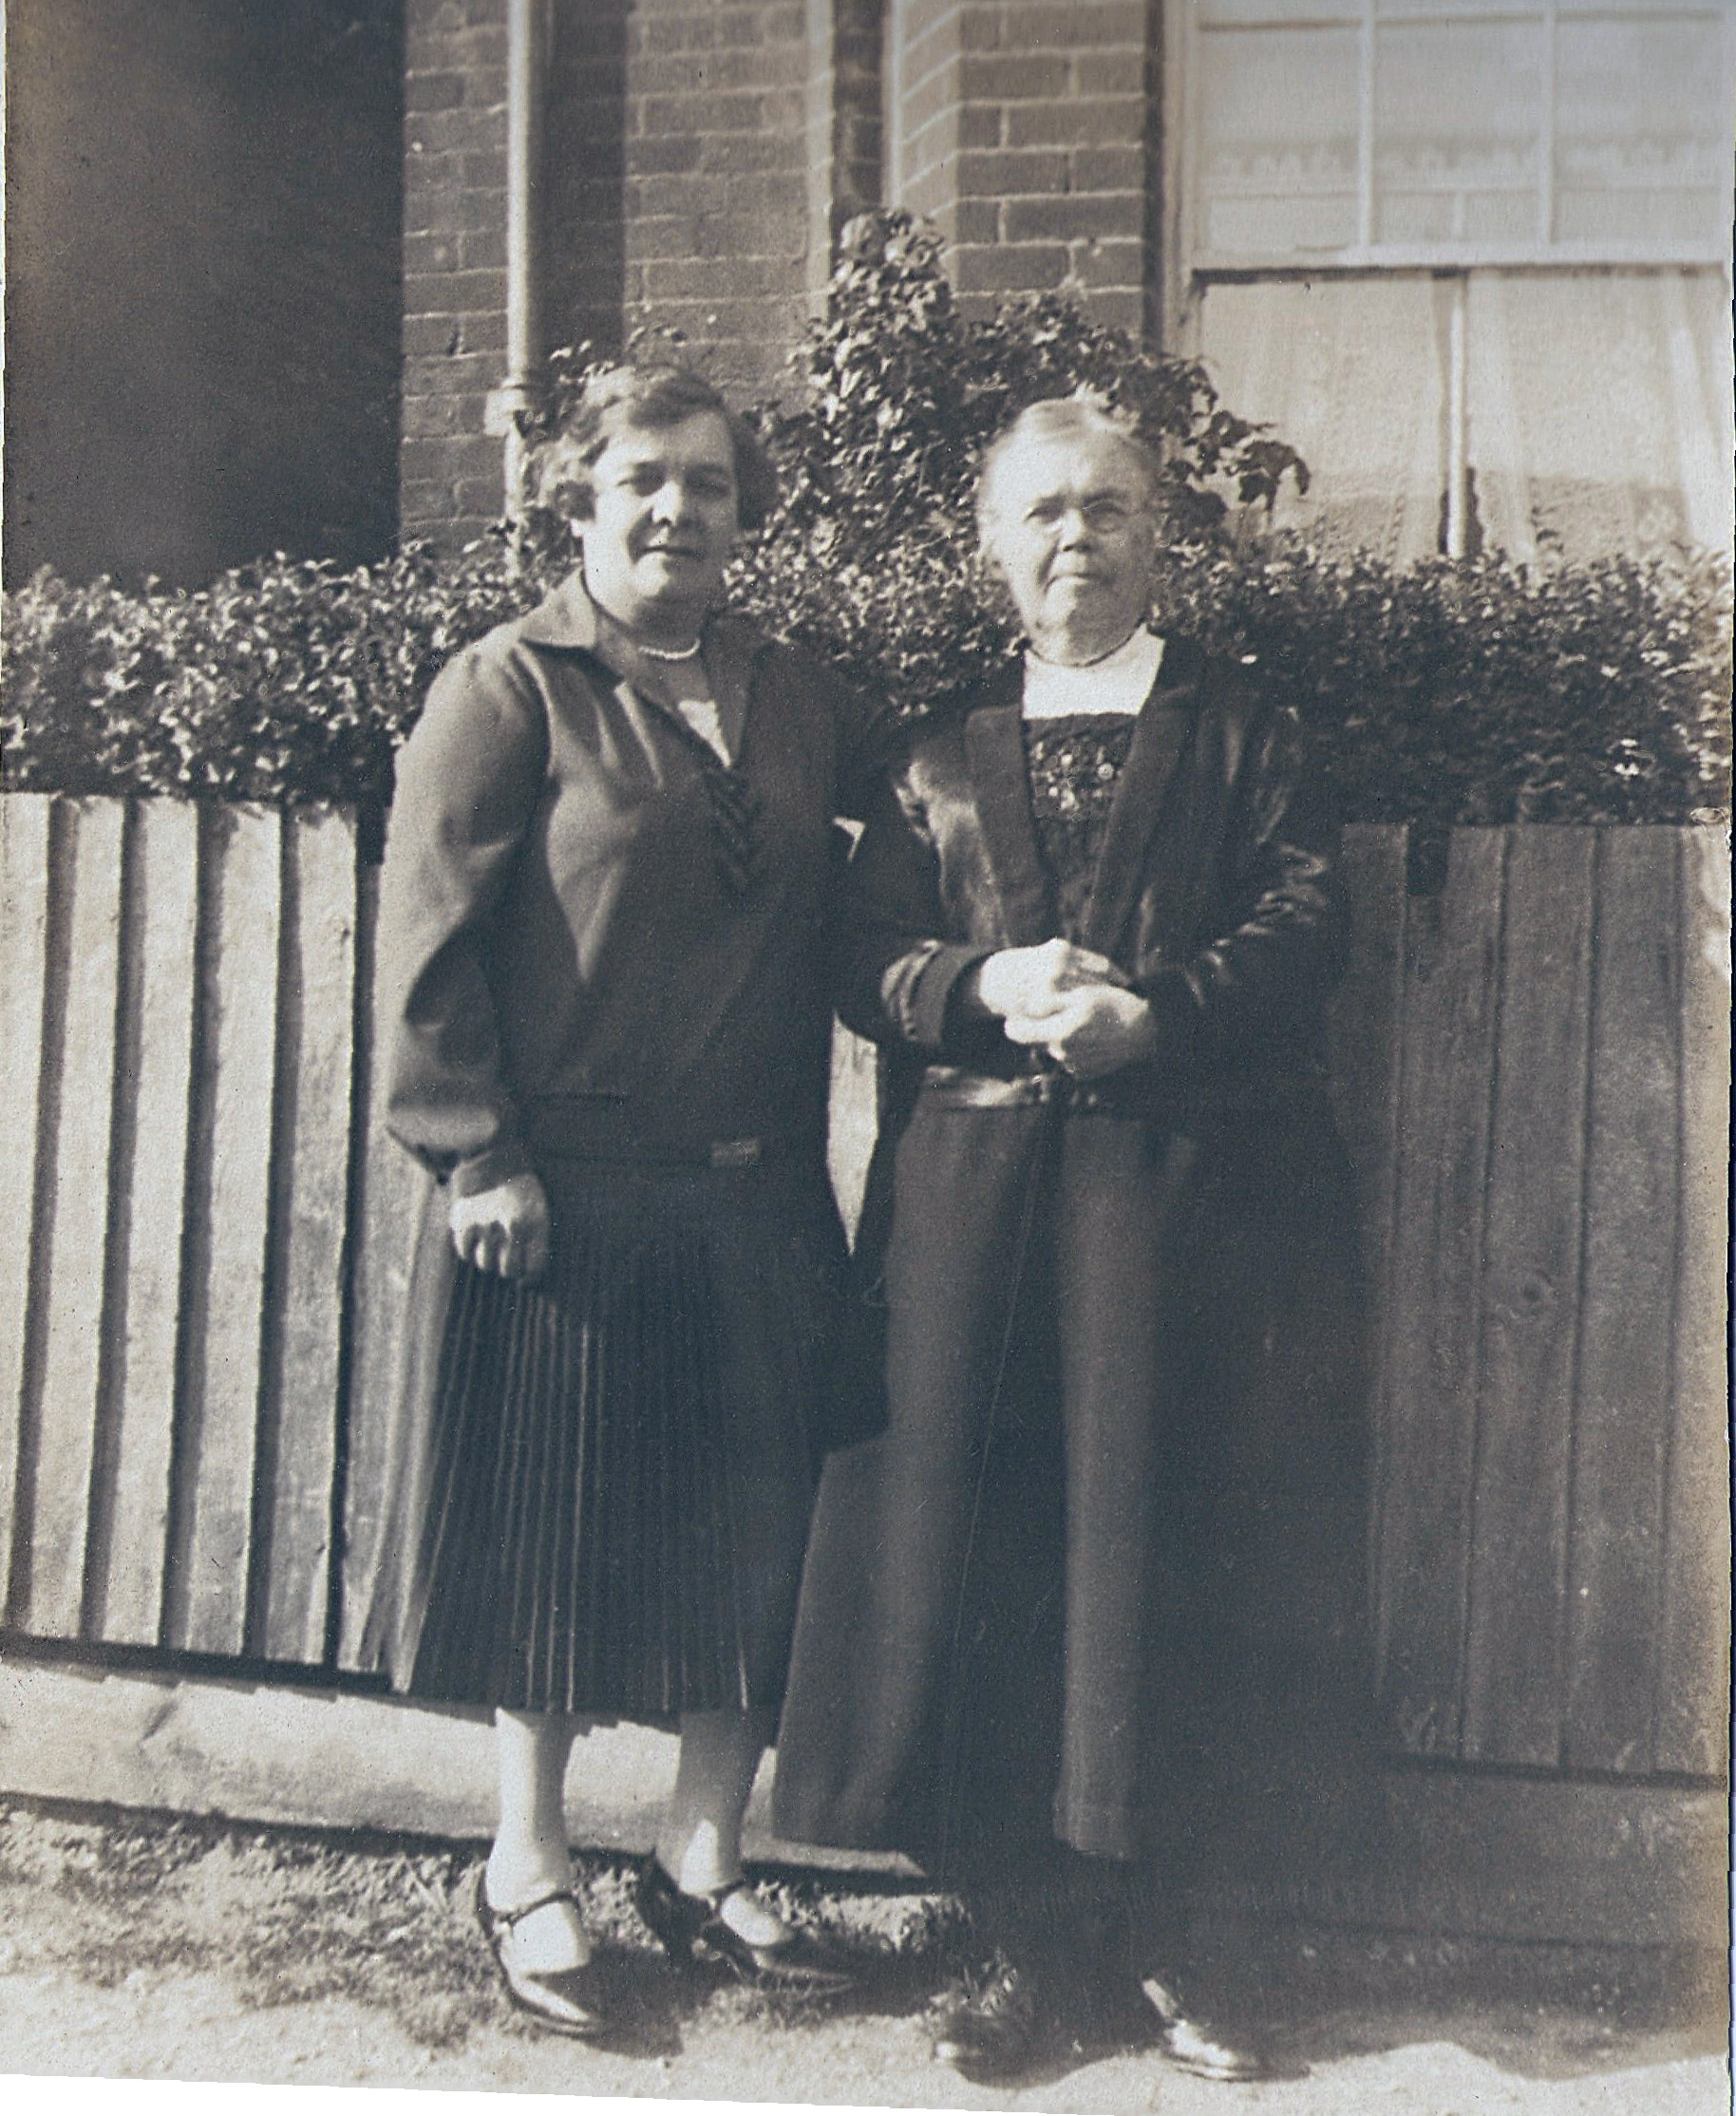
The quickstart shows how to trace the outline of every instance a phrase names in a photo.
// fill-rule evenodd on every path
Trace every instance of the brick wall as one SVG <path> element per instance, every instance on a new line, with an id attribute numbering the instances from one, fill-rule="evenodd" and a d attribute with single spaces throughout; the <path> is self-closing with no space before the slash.
<path id="1" fill-rule="evenodd" d="M 403 442 L 400 465 L 400 524 L 405 537 L 434 534 L 454 542 L 479 534 L 500 511 L 501 444 L 483 431 L 485 395 L 502 378 L 505 340 L 505 0 L 407 0 L 406 24 Z"/>
<path id="2" fill-rule="evenodd" d="M 1151 320 L 1147 288 L 1154 285 L 1151 198 L 1160 21 L 1155 0 L 889 0 L 897 10 L 893 40 L 895 149 L 898 201 L 935 219 L 946 239 L 948 267 L 968 307 L 987 307 L 997 294 L 1073 283 L 1097 319 L 1140 331 Z"/>
<path id="3" fill-rule="evenodd" d="M 783 354 L 799 336 L 807 312 L 809 52 L 806 0 L 763 0 L 757 5 L 693 4 L 693 0 L 635 0 L 626 28 L 625 310 L 628 325 L 680 331 L 716 382 L 739 393 L 760 394 L 782 379 Z"/>
<path id="4" fill-rule="evenodd" d="M 552 0 L 542 188 L 544 333 L 550 347 L 585 340 L 611 351 L 640 327 L 679 332 L 719 383 L 745 399 L 780 390 L 842 221 L 878 197 L 883 144 L 905 203 L 936 218 L 966 306 L 984 307 L 1003 292 L 1074 284 L 1097 318 L 1139 330 L 1152 322 L 1154 154 L 1160 0 Z M 505 0 L 407 0 L 403 528 L 453 540 L 480 533 L 500 504 L 500 443 L 483 431 L 485 399 L 504 368 Z M 882 36 L 893 57 L 889 139 L 882 141 Z"/>

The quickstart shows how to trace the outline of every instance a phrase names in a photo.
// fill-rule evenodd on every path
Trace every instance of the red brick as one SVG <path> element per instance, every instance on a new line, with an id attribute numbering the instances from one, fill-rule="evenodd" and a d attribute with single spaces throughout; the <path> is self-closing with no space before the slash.
<path id="1" fill-rule="evenodd" d="M 643 283 L 645 298 L 660 302 L 675 298 L 718 299 L 790 293 L 801 289 L 804 262 L 802 256 L 748 256 L 730 255 L 650 262 L 645 266 Z"/>
<path id="2" fill-rule="evenodd" d="M 443 155 L 485 150 L 497 146 L 505 135 L 505 111 L 462 108 L 425 114 L 406 122 L 406 151 L 427 155 Z"/>
<path id="3" fill-rule="evenodd" d="M 1024 151 L 963 152 L 958 157 L 959 189 L 964 195 L 1000 197 L 1057 193 L 1066 190 L 1069 173 L 1068 158 L 1061 152 Z"/>
<path id="4" fill-rule="evenodd" d="M 403 372 L 403 391 L 406 401 L 465 393 L 484 393 L 500 380 L 497 359 L 488 352 L 406 358 Z"/>
<path id="5" fill-rule="evenodd" d="M 964 5 L 958 11 L 958 32 L 961 47 L 966 50 L 989 50 L 1000 48 L 1006 44 L 1003 12 L 999 0 L 991 0 L 991 4 Z"/>
<path id="6" fill-rule="evenodd" d="M 406 274 L 416 275 L 450 273 L 459 267 L 458 238 L 455 234 L 442 233 L 412 233 L 403 238 L 401 254 L 403 270 Z"/>
<path id="7" fill-rule="evenodd" d="M 409 313 L 428 313 L 438 308 L 456 314 L 504 305 L 504 274 L 491 270 L 468 272 L 459 271 L 437 274 L 406 274 L 404 283 L 405 311 Z"/>
<path id="8" fill-rule="evenodd" d="M 504 226 L 506 206 L 504 189 L 479 188 L 461 192 L 454 202 L 449 224 L 460 231 Z"/>
<path id="9" fill-rule="evenodd" d="M 1067 269 L 1067 250 L 1056 243 L 1011 244 L 1003 243 L 992 246 L 959 246 L 953 257 L 953 275 L 958 288 L 965 293 L 1047 290 L 1056 285 Z"/>
<path id="10" fill-rule="evenodd" d="M 504 227 L 498 227 L 462 233 L 458 236 L 460 267 L 466 272 L 484 270 L 503 270 L 506 262 Z"/>
<path id="11" fill-rule="evenodd" d="M 1095 98 L 1008 105 L 1006 136 L 1010 148 L 1059 144 L 1100 144 L 1134 142 L 1142 139 L 1147 110 L 1143 98 Z"/>
<path id="12" fill-rule="evenodd" d="M 998 202 L 991 199 L 966 199 L 959 201 L 952 217 L 950 232 L 953 239 L 969 243 L 994 243 L 1002 238 L 1001 217 L 1002 208 Z"/>
<path id="13" fill-rule="evenodd" d="M 1004 143 L 1003 113 L 1000 107 L 975 105 L 967 104 L 958 110 L 957 139 L 960 145 L 969 148 L 992 148 Z"/>
<path id="14" fill-rule="evenodd" d="M 656 216 L 634 216 L 631 223 L 631 247 L 635 255 L 644 258 L 692 257 L 699 255 L 698 217 L 695 213 Z"/>
<path id="15" fill-rule="evenodd" d="M 1065 55 L 1021 54 L 962 57 L 958 69 L 959 95 L 965 101 L 983 103 L 1065 94 L 1069 85 L 1070 66 Z"/>
<path id="16" fill-rule="evenodd" d="M 630 178 L 625 186 L 625 205 L 629 218 L 681 213 L 716 203 L 739 212 L 784 213 L 805 219 L 805 200 L 793 194 L 789 179 L 773 175 L 718 173 L 702 183 L 684 177 Z"/>
<path id="17" fill-rule="evenodd" d="M 1147 175 L 1146 150 L 1142 144 L 1077 148 L 1071 157 L 1072 189 L 1083 192 L 1143 189 Z"/>
<path id="18" fill-rule="evenodd" d="M 483 424 L 484 392 L 404 397 L 402 405 L 402 430 L 406 438 L 418 438 L 462 435 L 480 432 Z"/>
<path id="19" fill-rule="evenodd" d="M 1070 270 L 1085 287 L 1142 287 L 1145 274 L 1145 245 L 1136 235 L 1123 239 L 1105 239 L 1074 245 L 1070 257 Z"/>
<path id="20" fill-rule="evenodd" d="M 631 76 L 634 91 L 643 94 L 709 93 L 753 87 L 802 86 L 809 67 L 805 46 L 742 50 L 718 49 L 697 54 L 649 55 L 632 66 Z"/>
<path id="21" fill-rule="evenodd" d="M 775 123 L 764 119 L 752 129 L 724 133 L 704 124 L 699 127 L 702 137 L 716 142 L 712 152 L 732 157 L 745 172 L 771 165 L 804 170 L 807 165 L 807 113 L 805 97 L 793 98 L 788 115 Z"/>
<path id="22" fill-rule="evenodd" d="M 508 53 L 508 31 L 503 20 L 479 22 L 462 31 L 449 35 L 443 43 L 443 63 L 471 74 L 481 70 L 492 70 L 503 74 Z"/>
<path id="23" fill-rule="evenodd" d="M 407 113 L 422 113 L 459 107 L 465 100 L 466 79 L 462 72 L 407 73 L 404 85 L 404 107 Z"/>
<path id="24" fill-rule="evenodd" d="M 473 435 L 447 437 L 414 437 L 405 443 L 401 457 L 402 474 L 425 481 L 449 475 L 479 475 L 492 453 L 498 458 L 499 442 L 479 432 Z"/>
<path id="25" fill-rule="evenodd" d="M 506 182 L 506 157 L 503 145 L 500 150 L 490 153 L 467 153 L 462 156 L 464 187 L 469 190 L 491 189 L 504 189 Z"/>
<path id="26" fill-rule="evenodd" d="M 1091 321 L 1106 327 L 1121 330 L 1135 337 L 1143 336 L 1146 326 L 1146 306 L 1143 289 L 1132 288 L 1085 292 L 1082 298 L 1082 305 Z"/>
<path id="27" fill-rule="evenodd" d="M 1009 50 L 1030 50 L 1052 45 L 1067 50 L 1082 45 L 1121 45 L 1142 48 L 1146 38 L 1146 0 L 1010 0 L 1003 12 L 1002 44 Z"/>
<path id="28" fill-rule="evenodd" d="M 692 223 L 692 247 L 684 252 L 668 252 L 654 261 L 710 260 L 801 254 L 805 242 L 805 219 L 752 214 L 738 214 L 720 208 L 718 212 L 699 215 Z M 637 224 L 629 220 L 627 234 L 629 255 L 641 261 L 653 261 L 638 250 Z"/>
<path id="29" fill-rule="evenodd" d="M 1149 59 L 1143 48 L 1124 50 L 1087 51 L 1077 54 L 1073 61 L 1074 90 L 1081 95 L 1146 95 Z"/>
<path id="30" fill-rule="evenodd" d="M 461 332 L 461 350 L 467 351 L 489 350 L 503 352 L 506 341 L 506 321 L 503 307 L 497 306 L 487 310 L 468 312 L 458 317 Z"/>
<path id="31" fill-rule="evenodd" d="M 696 134 L 670 134 L 661 138 L 636 139 L 628 143 L 624 154 L 627 171 L 635 176 L 689 174 L 699 167 L 704 144 Z"/>
<path id="32" fill-rule="evenodd" d="M 801 304 L 782 305 L 774 301 L 719 299 L 713 300 L 659 299 L 639 304 L 644 319 L 669 329 L 680 330 L 690 340 L 754 339 L 768 341 L 774 336 L 768 327 L 783 306 L 799 318 Z"/>
<path id="33" fill-rule="evenodd" d="M 677 97 L 632 97 L 629 104 L 638 117 L 638 129 L 648 136 L 688 132 L 744 132 L 759 128 L 802 127 L 805 121 L 805 102 L 800 91 L 777 90 L 733 91 Z"/>
<path id="34" fill-rule="evenodd" d="M 402 329 L 402 348 L 406 358 L 455 353 L 462 338 L 458 319 L 453 315 L 442 313 L 406 314 Z"/>
<path id="35" fill-rule="evenodd" d="M 504 479 L 504 450 L 491 476 L 462 477 L 453 486 L 453 498 L 461 514 L 500 516 L 505 508 Z M 498 440 L 495 444 L 499 450 L 501 445 Z"/>
<path id="36" fill-rule="evenodd" d="M 1009 198 L 1002 207 L 1002 227 L 1005 239 L 1011 242 L 1042 240 L 1078 241 L 1108 236 L 1139 237 L 1142 231 L 1144 200 L 1142 193 L 1068 195 L 1059 197 Z"/>

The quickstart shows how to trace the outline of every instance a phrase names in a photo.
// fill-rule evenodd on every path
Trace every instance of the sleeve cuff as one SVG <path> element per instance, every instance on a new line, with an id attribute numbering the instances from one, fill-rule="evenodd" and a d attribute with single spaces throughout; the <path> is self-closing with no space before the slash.
<path id="1" fill-rule="evenodd" d="M 965 975 L 995 951 L 963 944 L 941 944 L 933 951 L 916 977 L 908 1003 L 908 1031 L 913 1042 L 925 1048 L 940 1049 L 948 1042 L 949 1030 L 957 1026 L 953 1006 L 953 995 Z"/>
<path id="2" fill-rule="evenodd" d="M 492 1188 L 518 1176 L 533 1172 L 533 1164 L 523 1144 L 516 1138 L 502 1139 L 480 1153 L 459 1161 L 452 1169 L 447 1179 L 449 1190 L 455 1197 L 469 1197 Z"/>

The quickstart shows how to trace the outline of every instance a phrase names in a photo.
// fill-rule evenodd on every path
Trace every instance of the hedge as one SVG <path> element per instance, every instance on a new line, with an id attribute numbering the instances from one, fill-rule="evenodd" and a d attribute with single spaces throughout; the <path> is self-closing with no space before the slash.
<path id="1" fill-rule="evenodd" d="M 960 317 L 939 268 L 934 235 L 900 215 L 880 215 L 850 229 L 825 312 L 802 350 L 802 401 L 758 416 L 783 476 L 780 509 L 735 566 L 730 595 L 780 635 L 800 639 L 909 713 L 937 708 L 1015 643 L 1010 610 L 975 561 L 972 497 L 976 450 L 1010 411 L 1036 397 L 1085 389 L 1123 409 L 1160 451 L 1170 543 L 1156 592 L 1157 618 L 1246 662 L 1299 706 L 1349 819 L 1380 822 L 1687 822 L 1722 816 L 1728 801 L 1731 602 L 1728 564 L 1713 557 L 1620 557 L 1531 573 L 1492 557 L 1392 571 L 1368 556 L 1330 561 L 1262 523 L 1282 480 L 1307 481 L 1295 452 L 1221 406 L 1202 370 L 1087 322 L 1063 294 L 1011 300 L 983 322 Z M 533 602 L 568 560 L 565 534 L 536 517 L 453 558 L 421 546 L 353 572 L 279 557 L 230 573 L 198 592 L 127 591 L 105 579 L 78 587 L 46 573 L 5 600 L 0 657 L 0 757 L 9 787 L 373 805 L 389 799 L 392 759 L 437 669 L 457 647 Z M 580 356 L 557 360 L 555 405 L 583 379 Z"/>

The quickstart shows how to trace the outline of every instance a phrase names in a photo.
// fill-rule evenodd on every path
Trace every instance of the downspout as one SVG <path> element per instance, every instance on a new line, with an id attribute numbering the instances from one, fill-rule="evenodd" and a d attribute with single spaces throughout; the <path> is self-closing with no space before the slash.
<path id="1" fill-rule="evenodd" d="M 537 193 L 541 171 L 547 57 L 547 0 L 507 0 L 506 375 L 486 400 L 485 431 L 503 440 L 503 499 L 506 517 L 517 520 L 523 508 L 526 452 L 520 419 L 540 406 L 543 381 L 540 233 Z"/>

